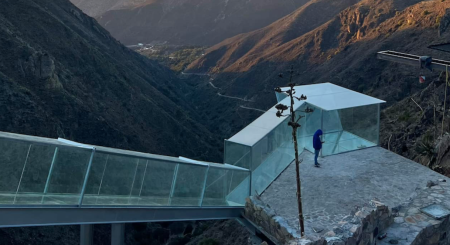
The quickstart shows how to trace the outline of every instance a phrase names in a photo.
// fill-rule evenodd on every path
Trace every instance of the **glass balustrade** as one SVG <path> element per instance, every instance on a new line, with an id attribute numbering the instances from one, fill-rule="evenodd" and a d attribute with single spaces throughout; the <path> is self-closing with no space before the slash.
<path id="1" fill-rule="evenodd" d="M 0 205 L 7 206 L 44 206 L 48 205 L 65 206 L 186 206 L 198 207 L 203 206 L 244 206 L 245 198 L 249 195 L 250 181 L 250 170 L 229 165 L 202 162 L 194 163 L 177 158 L 119 150 L 110 148 L 83 145 L 78 143 L 36 137 L 5 133 L 0 132 L 0 169 Z"/>

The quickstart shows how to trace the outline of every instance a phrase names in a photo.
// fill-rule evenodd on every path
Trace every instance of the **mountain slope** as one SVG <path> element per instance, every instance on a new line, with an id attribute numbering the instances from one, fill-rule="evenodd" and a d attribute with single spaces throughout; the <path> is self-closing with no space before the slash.
<path id="1" fill-rule="evenodd" d="M 206 160 L 221 161 L 219 150 L 221 142 L 212 138 L 212 134 L 201 125 L 194 121 L 198 119 L 195 111 L 186 102 L 185 94 L 192 92 L 190 88 L 176 78 L 172 72 L 124 47 L 115 40 L 93 19 L 84 15 L 80 10 L 65 0 L 4 0 L 0 9 L 0 102 L 0 130 L 5 131 L 50 137 L 62 137 L 86 143 L 175 156 L 183 155 Z"/>
<path id="2" fill-rule="evenodd" d="M 327 22 L 334 17 L 341 11 L 350 6 L 360 1 L 358 0 L 312 0 L 307 3 L 292 13 L 273 23 L 268 26 L 252 32 L 239 35 L 224 41 L 208 49 L 206 55 L 190 65 L 188 69 L 194 72 L 205 72 L 210 71 L 214 72 L 241 71 L 245 71 L 249 68 L 246 62 L 254 63 L 257 62 L 259 57 L 286 43 L 295 39 Z M 237 65 L 234 69 L 229 66 Z"/>
<path id="3" fill-rule="evenodd" d="M 135 7 L 150 1 L 151 0 L 94 0 L 96 1 L 88 0 L 69 0 L 84 12 L 90 16 L 98 16 L 108 11 L 117 9 L 126 8 L 130 8 Z"/>
<path id="4" fill-rule="evenodd" d="M 191 71 L 212 71 L 213 83 L 223 95 L 244 98 L 253 102 L 246 102 L 244 106 L 260 109 L 266 109 L 275 104 L 273 88 L 288 84 L 286 76 L 279 77 L 280 73 L 284 74 L 294 65 L 295 72 L 294 81 L 298 84 L 307 84 L 329 82 L 386 100 L 388 107 L 425 88 L 429 84 L 419 84 L 418 75 L 427 75 L 427 82 L 436 79 L 440 74 L 409 66 L 384 61 L 376 59 L 376 52 L 384 50 L 393 50 L 421 55 L 430 55 L 435 58 L 450 59 L 449 55 L 428 49 L 427 46 L 434 42 L 450 40 L 447 38 L 438 36 L 439 21 L 450 6 L 449 1 L 416 1 L 394 0 L 389 1 L 365 0 L 340 12 L 327 22 L 315 29 L 274 48 L 252 55 L 242 54 L 235 62 L 225 63 L 213 62 L 223 57 L 212 51 L 191 65 Z M 244 41 L 224 44 L 221 53 L 227 53 L 227 47 L 243 45 Z M 382 144 L 386 147 L 389 136 L 385 136 L 386 131 L 382 131 Z M 239 119 L 238 115 L 230 118 L 219 118 L 224 123 Z M 245 102 L 237 101 L 235 106 L 229 105 L 228 108 L 237 108 Z M 395 151 L 406 156 L 407 151 Z"/>
<path id="5" fill-rule="evenodd" d="M 290 13 L 307 2 L 309 0 L 255 0 L 251 1 L 231 0 L 154 0 L 137 7 L 109 11 L 97 17 L 99 23 L 103 26 L 116 38 L 126 44 L 131 44 L 157 42 L 165 42 L 178 45 L 204 45 L 209 46 L 217 43 L 229 37 L 242 33 L 252 31 L 265 26 Z"/>

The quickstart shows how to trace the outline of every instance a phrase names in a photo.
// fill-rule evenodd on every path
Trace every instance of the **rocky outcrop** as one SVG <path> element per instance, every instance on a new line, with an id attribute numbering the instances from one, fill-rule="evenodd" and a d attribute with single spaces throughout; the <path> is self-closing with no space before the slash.
<path id="1" fill-rule="evenodd" d="M 19 67 L 21 68 L 21 72 L 24 77 L 32 76 L 43 82 L 45 88 L 54 89 L 62 88 L 62 85 L 56 73 L 55 62 L 53 58 L 49 54 L 40 52 L 36 52 L 27 58 L 19 60 Z"/>
<path id="2" fill-rule="evenodd" d="M 440 36 L 446 32 L 448 27 L 450 26 L 450 9 L 446 9 L 445 15 L 442 17 L 440 22 L 439 29 L 439 36 Z"/>
<path id="3" fill-rule="evenodd" d="M 252 195 L 246 199 L 245 212 L 245 216 L 272 236 L 277 240 L 285 244 L 295 239 L 300 237 L 296 229 L 290 226 L 286 220 L 282 217 L 277 215 L 275 211 L 271 207 Z"/>
<path id="4" fill-rule="evenodd" d="M 448 134 L 444 134 L 446 135 L 442 136 L 436 147 L 435 151 L 436 153 L 436 164 L 439 165 L 448 165 L 446 164 L 450 163 L 450 135 Z"/>
<path id="5" fill-rule="evenodd" d="M 303 237 L 300 236 L 298 229 L 291 227 L 283 217 L 277 215 L 271 207 L 255 197 L 248 197 L 246 203 L 245 212 L 245 216 L 263 229 L 263 230 L 283 244 L 298 245 L 296 244 L 323 245 L 331 244 L 338 245 L 344 245 L 367 244 L 372 245 L 376 244 L 376 238 L 394 222 L 394 216 L 391 210 L 383 204 L 377 201 L 370 201 L 370 207 L 356 209 L 352 214 L 346 216 L 333 230 L 326 232 L 322 237 L 315 237 L 307 235 Z"/>

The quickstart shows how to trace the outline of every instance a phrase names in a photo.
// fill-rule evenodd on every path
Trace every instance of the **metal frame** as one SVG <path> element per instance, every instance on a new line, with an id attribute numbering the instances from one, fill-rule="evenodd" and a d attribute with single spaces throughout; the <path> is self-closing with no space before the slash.
<path id="1" fill-rule="evenodd" d="M 60 148 L 56 147 L 54 153 L 54 154 L 51 165 L 49 169 L 49 171 L 46 182 L 44 189 L 43 195 L 41 203 L 43 203 L 45 196 L 45 194 L 47 194 L 49 184 L 52 174 L 56 158 L 57 158 L 59 149 Z"/>
<path id="2" fill-rule="evenodd" d="M 124 245 L 125 237 L 125 224 L 123 223 L 115 223 L 111 225 L 111 245 Z"/>
<path id="3" fill-rule="evenodd" d="M 98 224 L 130 223 L 149 222 L 181 221 L 198 220 L 230 219 L 239 217 L 245 208 L 241 207 L 176 207 L 130 208 L 88 208 L 84 207 L 80 208 L 76 207 L 71 208 L 65 207 L 58 207 L 54 208 L 0 208 L 0 228 L 13 227 L 41 226 L 60 225 L 75 225 Z"/>
<path id="4" fill-rule="evenodd" d="M 28 136 L 12 134 L 0 132 L 0 137 L 9 140 L 28 143 L 29 147 L 26 160 L 22 169 L 22 174 L 16 192 L 15 197 L 16 199 L 18 191 L 24 173 L 32 145 L 45 145 L 54 147 L 54 152 L 51 164 L 49 168 L 44 190 L 36 195 L 42 198 L 40 205 L 31 204 L 19 205 L 10 204 L 0 205 L 0 209 L 15 210 L 41 209 L 54 208 L 102 208 L 106 209 L 123 208 L 127 208 L 131 206 L 124 205 L 83 205 L 83 201 L 85 196 L 87 187 L 95 156 L 96 153 L 106 154 L 107 158 L 105 164 L 102 175 L 102 179 L 99 186 L 98 195 L 100 195 L 103 180 L 109 160 L 109 155 L 127 156 L 137 160 L 136 167 L 133 179 L 133 182 L 130 194 L 136 184 L 137 170 L 141 159 L 146 161 L 146 165 L 139 192 L 139 196 L 141 196 L 148 166 L 150 160 L 161 162 L 175 163 L 172 183 L 168 205 L 171 205 L 177 182 L 178 171 L 181 164 L 206 168 L 200 202 L 200 206 L 202 206 L 206 188 L 206 183 L 210 168 L 215 168 L 228 171 L 236 171 L 247 172 L 250 176 L 250 186 L 249 191 L 251 195 L 251 170 L 229 165 L 220 165 L 213 163 L 204 162 L 198 163 L 180 159 L 175 160 L 171 159 L 164 159 L 163 155 L 154 159 L 148 156 L 144 157 L 139 153 L 135 155 L 126 153 L 114 153 L 107 150 L 100 150 L 97 147 L 63 139 L 55 140 L 36 137 L 36 142 L 33 141 L 34 136 Z M 49 190 L 51 181 L 61 149 L 65 147 L 68 149 L 86 151 L 87 154 L 90 149 L 90 156 L 82 182 L 81 191 L 72 195 L 77 198 L 78 203 L 74 204 L 51 204 L 45 205 L 44 200 Z M 153 208 L 159 206 L 144 206 L 132 205 L 131 207 L 143 208 Z M 171 208 L 176 208 L 181 206 L 167 206 Z M 199 209 L 199 205 L 194 207 Z"/>
<path id="5" fill-rule="evenodd" d="M 404 53 L 392 51 L 382 51 L 377 53 L 377 57 L 378 59 L 390 61 L 404 64 L 419 67 L 419 59 L 421 56 Z M 430 68 L 434 70 L 441 71 L 445 71 L 447 66 L 450 66 L 450 62 L 445 60 L 433 59 L 430 65 Z"/>
<path id="6" fill-rule="evenodd" d="M 80 225 L 80 245 L 93 245 L 93 225 L 89 224 L 85 224 L 87 225 Z"/>

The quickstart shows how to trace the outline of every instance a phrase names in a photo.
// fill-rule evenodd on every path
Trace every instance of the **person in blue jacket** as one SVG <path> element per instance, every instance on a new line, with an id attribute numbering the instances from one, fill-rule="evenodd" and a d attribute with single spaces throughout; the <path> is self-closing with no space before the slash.
<path id="1" fill-rule="evenodd" d="M 317 160 L 318 157 L 321 149 L 322 149 L 322 142 L 320 136 L 324 134 L 323 133 L 321 129 L 320 129 L 316 131 L 313 137 L 313 147 L 315 150 L 315 159 L 314 157 L 315 163 L 315 167 L 320 167 L 320 165 Z"/>

